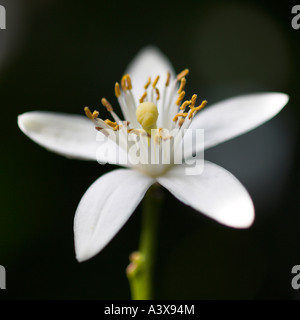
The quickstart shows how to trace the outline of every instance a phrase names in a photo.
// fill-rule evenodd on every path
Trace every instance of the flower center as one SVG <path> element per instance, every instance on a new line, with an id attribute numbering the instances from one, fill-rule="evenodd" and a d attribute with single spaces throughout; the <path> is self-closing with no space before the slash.
<path id="1" fill-rule="evenodd" d="M 186 91 L 185 93 L 186 80 L 189 70 L 185 69 L 172 79 L 170 72 L 167 72 L 164 84 L 160 82 L 160 76 L 157 76 L 153 79 L 149 78 L 143 87 L 144 91 L 139 99 L 133 95 L 133 83 L 129 75 L 125 74 L 121 79 L 120 83 L 115 82 L 115 95 L 118 101 L 124 117 L 125 121 L 122 121 L 114 111 L 112 105 L 104 98 L 100 101 L 110 114 L 113 119 L 100 119 L 98 111 L 91 112 L 87 106 L 84 110 L 87 116 L 94 123 L 95 128 L 116 144 L 121 150 L 126 152 L 128 156 L 128 162 L 133 166 L 152 177 L 158 176 L 167 170 L 176 163 L 181 163 L 186 148 L 185 143 L 192 143 L 192 139 L 186 140 L 185 135 L 196 113 L 206 105 L 208 101 L 204 100 L 198 106 L 196 105 L 197 95 L 195 94 L 189 99 L 185 99 Z"/>
<path id="2" fill-rule="evenodd" d="M 113 109 L 110 103 L 103 97 L 101 103 L 111 115 L 114 121 L 108 119 L 104 120 L 98 118 L 99 112 L 97 111 L 91 112 L 89 108 L 85 107 L 86 116 L 94 122 L 96 129 L 106 135 L 108 135 L 108 131 L 120 131 L 139 136 L 147 136 L 151 139 L 151 130 L 155 130 L 153 142 L 158 143 L 165 137 L 172 138 L 172 135 L 168 135 L 165 131 L 171 131 L 174 129 L 178 131 L 182 134 L 190 125 L 195 114 L 207 104 L 207 100 L 203 100 L 201 104 L 196 107 L 197 94 L 193 95 L 190 100 L 184 100 L 186 93 L 184 90 L 186 85 L 186 80 L 189 70 L 185 69 L 177 75 L 175 79 L 171 83 L 171 73 L 167 73 L 165 84 L 158 89 L 157 85 L 160 79 L 159 75 L 152 81 L 150 77 L 144 86 L 144 92 L 139 100 L 139 105 L 136 104 L 136 97 L 133 96 L 132 89 L 132 82 L 130 76 L 126 73 L 122 78 L 120 84 L 116 81 L 115 88 L 115 93 L 126 121 L 121 121 Z M 159 106 L 160 114 L 157 111 Z"/>

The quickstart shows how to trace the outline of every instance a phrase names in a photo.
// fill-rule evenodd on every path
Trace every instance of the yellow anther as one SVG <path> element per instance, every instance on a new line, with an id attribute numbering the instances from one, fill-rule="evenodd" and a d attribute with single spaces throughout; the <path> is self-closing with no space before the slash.
<path id="1" fill-rule="evenodd" d="M 137 135 L 138 136 L 149 136 L 147 132 L 145 130 L 141 129 L 130 129 L 129 128 L 128 133 L 132 133 Z"/>
<path id="2" fill-rule="evenodd" d="M 118 99 L 121 95 L 120 86 L 118 82 L 116 82 L 115 85 L 115 94 Z"/>
<path id="3" fill-rule="evenodd" d="M 126 75 L 124 75 L 121 79 L 121 86 L 123 91 L 126 91 L 127 87 L 126 86 Z"/>
<path id="4" fill-rule="evenodd" d="M 197 112 L 198 111 L 201 110 L 203 108 L 207 105 L 207 101 L 205 100 L 203 100 L 201 104 L 197 107 L 195 108 Z"/>
<path id="5" fill-rule="evenodd" d="M 106 108 L 108 112 L 112 112 L 113 110 L 113 109 L 110 103 L 104 98 L 102 98 L 101 101 L 102 105 Z"/>
<path id="6" fill-rule="evenodd" d="M 165 141 L 170 140 L 174 138 L 174 136 L 168 135 L 170 136 L 166 136 L 162 137 L 162 140 Z"/>
<path id="7" fill-rule="evenodd" d="M 113 129 L 114 131 L 118 131 L 120 128 L 119 124 L 118 126 L 117 124 Z"/>
<path id="8" fill-rule="evenodd" d="M 176 105 L 179 106 L 181 102 L 185 95 L 185 91 L 182 91 L 179 96 L 176 102 Z"/>
<path id="9" fill-rule="evenodd" d="M 184 101 L 180 107 L 181 110 L 185 110 L 187 106 L 191 104 L 191 100 L 186 100 L 185 103 Z"/>
<path id="10" fill-rule="evenodd" d="M 186 79 L 183 77 L 181 80 L 180 86 L 177 92 L 179 94 L 184 90 L 186 83 Z"/>
<path id="11" fill-rule="evenodd" d="M 110 121 L 112 120 L 106 119 L 104 122 L 111 127 L 114 128 L 117 126 L 117 123 L 115 122 Z"/>
<path id="12" fill-rule="evenodd" d="M 157 131 L 157 132 L 154 137 L 154 142 L 158 144 L 162 138 L 163 136 L 162 132 L 162 128 L 159 128 Z"/>
<path id="13" fill-rule="evenodd" d="M 145 98 L 147 97 L 147 92 L 144 92 L 144 93 L 140 99 L 139 98 L 139 103 L 143 103 Z"/>
<path id="14" fill-rule="evenodd" d="M 160 92 L 158 88 L 156 87 L 155 86 L 156 96 L 157 94 L 157 100 L 156 98 L 157 102 L 160 98 Z"/>
<path id="15" fill-rule="evenodd" d="M 177 113 L 173 119 L 174 123 L 175 122 L 177 121 L 179 117 L 183 117 L 183 118 L 187 117 L 188 113 L 178 113 L 178 115 Z"/>
<path id="16" fill-rule="evenodd" d="M 198 107 L 193 107 L 190 111 L 189 115 L 189 119 L 191 119 L 193 115 L 197 113 L 200 110 L 206 106 L 207 102 L 205 99 Z"/>
<path id="17" fill-rule="evenodd" d="M 160 76 L 157 76 L 154 81 L 152 85 L 153 88 L 155 88 L 157 84 L 157 83 L 159 80 Z"/>
<path id="18" fill-rule="evenodd" d="M 164 136 L 164 133 L 162 128 L 159 128 L 157 131 L 157 132 L 154 137 L 154 141 L 156 144 L 160 143 L 161 140 L 166 141 L 174 138 L 174 137 L 170 135 L 166 136 Z"/>
<path id="19" fill-rule="evenodd" d="M 94 111 L 92 115 L 95 120 L 99 115 L 99 112 L 98 111 Z"/>
<path id="20" fill-rule="evenodd" d="M 177 75 L 177 80 L 179 81 L 180 80 L 184 77 L 188 75 L 189 71 L 189 69 L 186 69 L 184 70 Z"/>
<path id="21" fill-rule="evenodd" d="M 85 114 L 88 118 L 92 120 L 96 119 L 99 115 L 99 112 L 98 111 L 94 111 L 92 114 L 91 111 L 89 107 L 85 107 L 84 110 Z"/>
<path id="22" fill-rule="evenodd" d="M 96 112 L 95 110 L 93 114 L 92 114 L 89 108 L 90 107 L 86 107 L 85 106 L 84 111 L 86 115 L 89 119 L 93 120 L 100 114 L 98 113 L 96 117 L 94 117 L 94 113 Z"/>
<path id="23" fill-rule="evenodd" d="M 132 89 L 132 85 L 131 78 L 128 74 L 127 77 L 127 89 L 130 90 Z"/>
<path id="24" fill-rule="evenodd" d="M 149 134 L 151 134 L 151 129 L 156 129 L 156 124 L 158 116 L 158 112 L 157 107 L 154 103 L 150 102 L 143 102 L 137 107 L 136 114 L 137 121 L 139 122 L 145 131 Z"/>
<path id="25" fill-rule="evenodd" d="M 161 136 L 157 134 L 154 136 L 154 141 L 156 144 L 160 144 L 159 143 L 161 139 Z"/>
<path id="26" fill-rule="evenodd" d="M 121 82 L 121 86 L 123 90 L 124 91 L 133 89 L 132 88 L 131 79 L 129 75 L 127 74 L 126 74 L 122 77 Z"/>
<path id="27" fill-rule="evenodd" d="M 149 77 L 147 82 L 144 87 L 144 88 L 146 91 L 151 83 L 151 77 Z"/>
<path id="28" fill-rule="evenodd" d="M 191 109 L 194 108 L 196 102 L 197 96 L 198 95 L 194 94 L 191 99 L 190 109 L 191 107 Z"/>
<path id="29" fill-rule="evenodd" d="M 170 80 L 170 72 L 167 72 L 167 79 L 165 85 L 167 88 L 169 86 Z"/>

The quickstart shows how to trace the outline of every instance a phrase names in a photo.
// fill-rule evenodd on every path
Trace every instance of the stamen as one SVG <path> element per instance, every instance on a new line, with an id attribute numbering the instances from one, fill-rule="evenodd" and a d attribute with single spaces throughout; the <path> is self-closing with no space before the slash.
<path id="1" fill-rule="evenodd" d="M 106 108 L 108 112 L 110 112 L 112 116 L 117 123 L 120 122 L 120 119 L 115 112 L 114 112 L 112 107 L 110 103 L 104 98 L 102 98 L 101 101 L 102 105 Z M 118 83 L 117 82 L 115 87 L 118 87 Z"/>
<path id="2" fill-rule="evenodd" d="M 154 81 L 152 85 L 153 88 L 155 88 L 160 77 L 161 76 L 157 76 Z"/>
<path id="3" fill-rule="evenodd" d="M 128 74 L 127 77 L 127 89 L 130 90 L 132 89 L 132 85 L 131 78 Z"/>
<path id="4" fill-rule="evenodd" d="M 104 98 L 102 98 L 101 101 L 102 105 L 106 108 L 108 112 L 112 112 L 113 110 L 113 109 L 110 103 Z"/>
<path id="5" fill-rule="evenodd" d="M 188 113 L 178 113 L 178 115 L 177 113 L 173 119 L 174 123 L 175 122 L 177 121 L 179 117 L 183 117 L 183 118 L 187 117 Z"/>
<path id="6" fill-rule="evenodd" d="M 92 115 L 95 120 L 99 115 L 99 112 L 98 111 L 94 111 Z"/>
<path id="7" fill-rule="evenodd" d="M 126 75 L 124 75 L 121 79 L 121 86 L 123 91 L 126 91 Z"/>
<path id="8" fill-rule="evenodd" d="M 144 92 L 144 93 L 140 99 L 139 98 L 139 103 L 143 103 L 145 99 L 147 96 L 147 92 Z"/>
<path id="9" fill-rule="evenodd" d="M 123 75 L 123 76 L 121 80 L 121 86 L 123 90 L 123 91 L 130 90 L 132 89 L 132 85 L 130 76 L 127 74 Z"/>
<path id="10" fill-rule="evenodd" d="M 165 141 L 170 140 L 174 138 L 175 137 L 170 135 L 168 136 L 164 136 L 163 133 L 163 129 L 161 128 L 160 127 L 157 131 L 157 132 L 154 137 L 154 142 L 157 144 L 159 144 L 161 140 Z"/>
<path id="11" fill-rule="evenodd" d="M 175 137 L 170 135 L 168 136 L 162 137 L 162 140 L 165 141 L 170 140 L 174 138 Z"/>
<path id="12" fill-rule="evenodd" d="M 115 122 L 110 121 L 112 120 L 106 119 L 104 122 L 110 126 L 110 127 L 115 128 L 117 125 L 117 123 Z"/>
<path id="13" fill-rule="evenodd" d="M 186 83 L 186 78 L 183 78 L 182 77 L 180 86 L 177 92 L 179 94 L 184 90 Z"/>
<path id="14" fill-rule="evenodd" d="M 154 142 L 157 144 L 159 144 L 160 140 L 163 138 L 163 134 L 162 133 L 163 129 L 161 128 L 160 127 L 157 131 L 157 132 L 154 137 Z"/>
<path id="15" fill-rule="evenodd" d="M 185 95 L 185 91 L 182 91 L 179 96 L 176 102 L 176 105 L 179 106 L 181 102 Z"/>
<path id="16" fill-rule="evenodd" d="M 184 101 L 180 107 L 181 110 L 185 110 L 187 106 L 191 104 L 191 100 L 186 100 L 185 103 Z"/>
<path id="17" fill-rule="evenodd" d="M 138 136 L 149 136 L 147 137 L 151 136 L 144 130 L 142 129 L 138 129 L 132 128 L 134 129 L 130 129 L 129 128 L 128 133 L 132 133 L 137 135 Z"/>
<path id="18" fill-rule="evenodd" d="M 189 69 L 186 69 L 184 70 L 177 75 L 177 80 L 179 81 L 180 80 L 184 77 L 188 75 L 189 71 Z"/>
<path id="19" fill-rule="evenodd" d="M 205 100 L 203 100 L 201 104 L 197 107 L 194 109 L 197 111 L 201 110 L 203 108 L 207 105 L 207 101 Z"/>
<path id="20" fill-rule="evenodd" d="M 144 87 L 144 88 L 146 91 L 151 83 L 151 77 L 149 77 L 147 82 Z"/>
<path id="21" fill-rule="evenodd" d="M 206 106 L 207 102 L 205 99 L 203 102 L 202 100 L 202 103 L 197 107 L 192 108 L 189 113 L 189 119 L 200 110 Z"/>
<path id="22" fill-rule="evenodd" d="M 191 109 L 194 108 L 196 102 L 197 96 L 198 95 L 194 94 L 191 99 L 190 109 L 191 107 Z"/>
<path id="23" fill-rule="evenodd" d="M 115 85 L 115 94 L 118 99 L 121 95 L 120 86 L 118 82 L 116 82 Z"/>
<path id="24" fill-rule="evenodd" d="M 158 88 L 156 87 L 155 86 L 156 96 L 157 94 L 157 100 L 156 98 L 157 102 L 160 98 L 160 92 Z"/>
<path id="25" fill-rule="evenodd" d="M 156 131 L 156 135 L 155 133 L 153 140 L 155 144 L 160 144 L 161 139 L 163 138 L 163 134 L 162 133 L 163 130 L 164 129 L 160 128 Z"/>
<path id="26" fill-rule="evenodd" d="M 85 106 L 84 111 L 86 115 L 90 120 L 94 120 L 99 114 L 98 112 L 97 116 L 95 116 L 95 112 L 97 113 L 97 111 L 94 111 L 94 113 L 92 114 L 89 108 L 90 107 L 86 107 Z"/>
<path id="27" fill-rule="evenodd" d="M 167 72 L 167 79 L 165 85 L 167 88 L 169 86 L 170 80 L 170 72 Z"/>

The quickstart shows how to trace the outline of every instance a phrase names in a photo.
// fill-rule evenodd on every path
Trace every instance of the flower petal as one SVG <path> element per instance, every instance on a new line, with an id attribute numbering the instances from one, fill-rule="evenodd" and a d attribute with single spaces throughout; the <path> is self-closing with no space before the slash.
<path id="1" fill-rule="evenodd" d="M 129 65 L 125 73 L 129 74 L 132 79 L 132 84 L 133 88 L 132 91 L 136 99 L 140 98 L 144 92 L 144 86 L 150 76 L 153 81 L 159 74 L 160 78 L 156 86 L 162 94 L 165 83 L 167 72 L 171 72 L 171 78 L 175 78 L 175 72 L 170 62 L 164 54 L 157 48 L 152 46 L 148 46 L 140 51 L 137 55 Z"/>
<path id="2" fill-rule="evenodd" d="M 250 226 L 254 219 L 254 209 L 252 201 L 247 191 L 235 177 L 225 169 L 207 161 L 204 161 L 204 169 L 201 175 L 185 175 L 185 169 L 189 166 L 183 165 L 175 167 L 161 177 L 157 178 L 158 182 L 171 192 L 177 198 L 184 203 L 225 225 L 237 228 L 245 228 Z"/>
<path id="3" fill-rule="evenodd" d="M 85 160 L 97 160 L 105 163 L 118 164 L 122 155 L 117 154 L 117 148 L 115 143 L 109 140 L 97 141 L 97 132 L 92 122 L 84 116 L 58 113 L 34 111 L 32 112 L 24 113 L 18 117 L 18 124 L 20 128 L 27 136 L 40 145 L 54 152 L 70 158 L 75 158 Z M 100 145 L 102 149 L 99 151 Z"/>
<path id="4" fill-rule="evenodd" d="M 215 104 L 200 112 L 199 115 L 194 118 L 190 127 L 192 129 L 204 129 L 204 141 L 205 149 L 212 147 L 218 144 L 247 132 L 253 129 L 274 117 L 287 103 L 289 99 L 288 95 L 281 93 L 257 93 L 255 94 L 244 95 L 225 100 Z M 191 133 L 187 132 L 185 139 L 189 139 Z"/>
<path id="5" fill-rule="evenodd" d="M 140 202 L 147 190 L 155 180 L 144 175 L 136 171 L 123 169 L 118 169 L 104 175 L 94 182 L 86 192 L 81 200 L 77 209 L 74 221 L 75 245 L 76 256 L 78 261 L 83 261 L 88 259 L 99 253 L 116 234 L 126 222 Z"/>

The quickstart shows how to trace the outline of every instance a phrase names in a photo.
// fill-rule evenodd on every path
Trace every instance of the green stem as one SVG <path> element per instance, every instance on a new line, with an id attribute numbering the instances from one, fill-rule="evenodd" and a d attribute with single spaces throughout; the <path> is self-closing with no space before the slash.
<path id="1" fill-rule="evenodd" d="M 130 256 L 130 260 L 131 262 L 127 268 L 127 275 L 129 282 L 133 301 L 134 300 L 146 300 L 153 299 L 153 277 L 156 254 L 158 221 L 159 215 L 159 208 L 162 201 L 162 195 L 158 185 L 153 185 L 148 191 L 145 196 L 143 206 L 142 224 L 140 240 L 139 251 L 133 252 Z"/>

